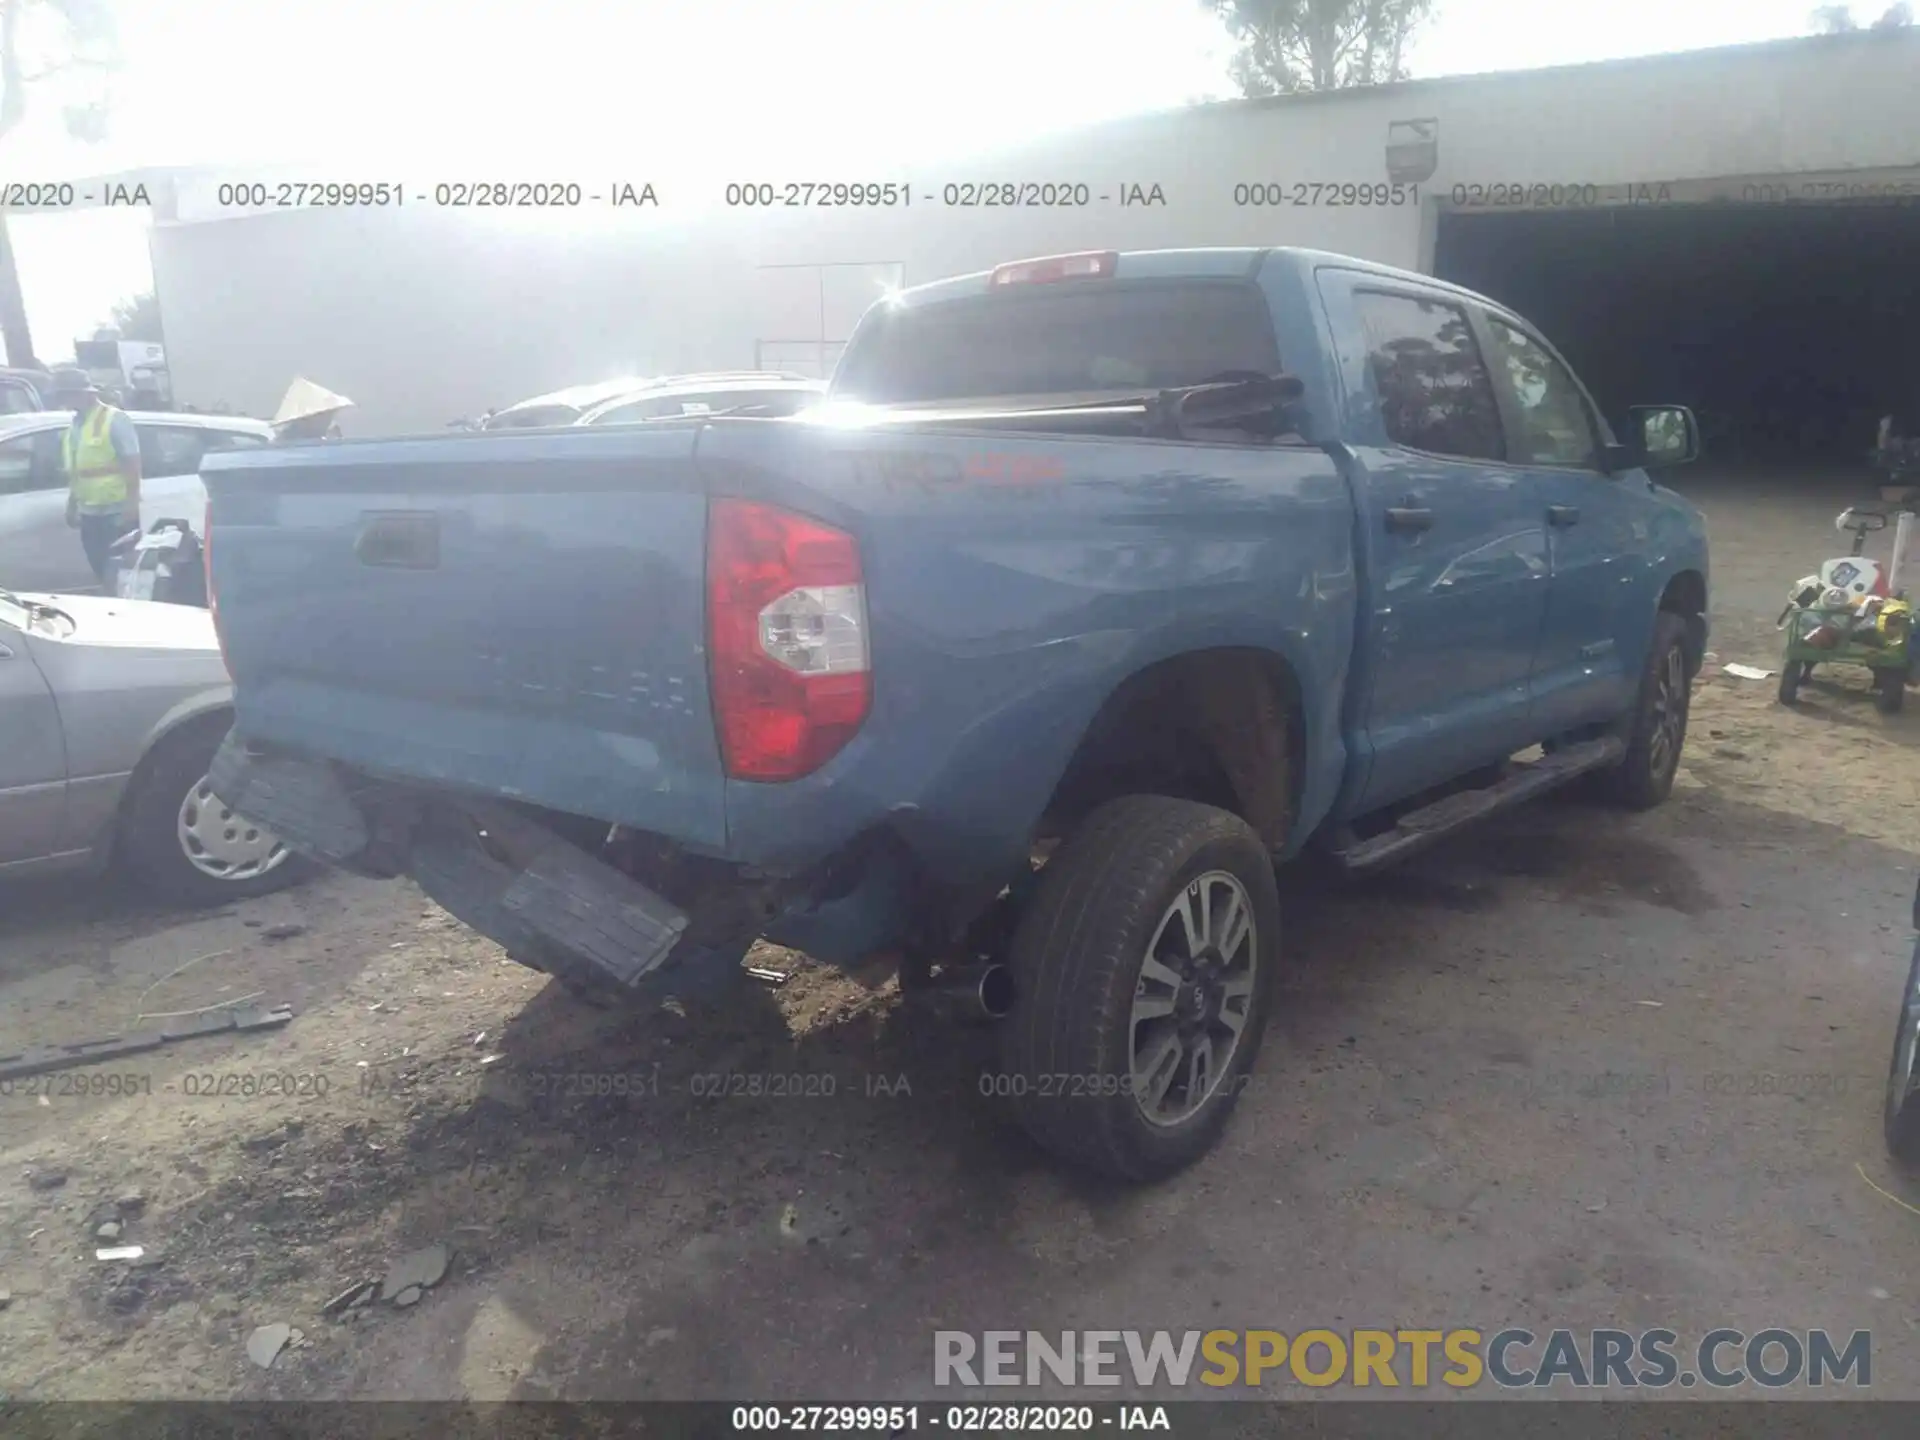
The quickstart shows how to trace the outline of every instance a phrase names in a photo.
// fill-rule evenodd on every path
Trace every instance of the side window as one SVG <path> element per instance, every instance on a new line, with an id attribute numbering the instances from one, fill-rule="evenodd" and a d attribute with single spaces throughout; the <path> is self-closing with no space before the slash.
<path id="1" fill-rule="evenodd" d="M 193 474 L 198 471 L 203 446 L 201 432 L 191 428 L 158 425 L 139 427 L 142 473 L 146 479 Z"/>
<path id="2" fill-rule="evenodd" d="M 0 495 L 16 494 L 37 489 L 35 469 L 36 436 L 28 435 L 13 438 L 0 443 Z"/>
<path id="3" fill-rule="evenodd" d="M 721 399 L 714 405 L 714 409 L 735 408 L 750 408 L 757 414 L 772 417 L 792 415 L 814 403 L 817 398 L 812 392 L 799 390 L 740 393 Z"/>
<path id="4" fill-rule="evenodd" d="M 0 413 L 32 413 L 41 409 L 33 390 L 15 381 L 0 382 Z"/>
<path id="5" fill-rule="evenodd" d="M 1495 353 L 1495 380 L 1510 397 L 1518 423 L 1510 439 L 1508 457 L 1513 463 L 1565 467 L 1598 468 L 1599 445 L 1585 402 L 1570 373 L 1535 339 L 1496 317 L 1488 317 Z"/>
<path id="6" fill-rule="evenodd" d="M 682 399 L 678 397 L 645 399 L 616 407 L 598 415 L 593 424 L 622 424 L 654 419 L 677 417 L 685 413 Z"/>
<path id="7" fill-rule="evenodd" d="M 1392 442 L 1414 450 L 1469 459 L 1503 460 L 1503 439 L 1491 379 L 1462 308 L 1442 301 L 1374 291 L 1357 291 L 1353 298 L 1367 336 L 1369 369 L 1380 398 L 1384 428 Z"/>
<path id="8" fill-rule="evenodd" d="M 247 432 L 238 432 L 209 430 L 204 432 L 204 453 L 211 453 L 217 451 L 250 449 L 267 445 L 267 438 Z"/>
<path id="9" fill-rule="evenodd" d="M 32 489 L 64 489 L 68 483 L 64 446 L 67 426 L 39 430 L 32 437 L 34 444 L 34 477 Z"/>

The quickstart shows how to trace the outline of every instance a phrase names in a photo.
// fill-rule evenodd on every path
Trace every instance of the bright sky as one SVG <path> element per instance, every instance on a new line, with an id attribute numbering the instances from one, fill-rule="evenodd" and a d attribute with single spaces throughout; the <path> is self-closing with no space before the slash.
<path id="1" fill-rule="evenodd" d="M 1228 95 L 1224 31 L 1194 0 L 730 0 L 263 0 L 103 0 L 118 13 L 124 64 L 113 81 L 110 137 L 92 146 L 65 139 L 52 91 L 36 93 L 30 119 L 6 141 L 0 181 L 68 178 L 145 165 L 309 165 L 328 180 L 584 179 L 747 165 L 762 179 L 802 178 L 825 159 L 839 178 L 857 178 L 850 167 L 955 158 L 1081 123 Z M 1807 34 L 1811 0 L 1440 0 L 1409 56 L 1415 77 L 1536 67 Z M 59 358 L 104 319 L 113 301 L 149 286 L 143 216 L 127 211 L 16 217 L 10 222 L 41 358 Z M 1855 10 L 1863 22 L 1885 7 L 1872 0 Z"/>

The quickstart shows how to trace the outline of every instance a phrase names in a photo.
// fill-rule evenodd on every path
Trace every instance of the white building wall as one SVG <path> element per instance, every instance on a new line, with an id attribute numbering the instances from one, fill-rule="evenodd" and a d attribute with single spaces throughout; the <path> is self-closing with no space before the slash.
<path id="1" fill-rule="evenodd" d="M 909 174 L 762 175 L 718 164 L 702 184 L 662 188 L 658 211 L 590 210 L 505 218 L 409 203 L 398 211 L 298 211 L 193 224 L 212 209 L 213 180 L 182 190 L 178 223 L 156 226 L 153 255 L 177 397 L 265 414 L 296 372 L 356 398 L 351 434 L 426 428 L 558 386 L 626 373 L 766 365 L 811 370 L 828 365 L 858 315 L 887 285 L 918 283 L 1024 256 L 1080 249 L 1305 244 L 1419 269 L 1430 256 L 1436 215 L 1458 185 L 1669 186 L 1676 201 L 1739 197 L 1749 183 L 1920 173 L 1920 34 L 1872 33 L 1533 72 L 1433 81 L 1275 102 L 1227 104 L 1135 119 L 1035 142 L 1021 152 Z M 1438 120 L 1438 166 L 1416 205 L 1255 207 L 1234 204 L 1236 183 L 1383 183 L 1389 122 Z M 894 210 L 728 210 L 722 203 L 728 179 L 909 181 L 912 204 Z M 986 181 L 1086 184 L 1096 200 L 1085 208 L 951 208 L 940 203 L 944 185 Z M 1159 187 L 1164 205 L 1123 207 L 1116 197 L 1131 186 Z"/>

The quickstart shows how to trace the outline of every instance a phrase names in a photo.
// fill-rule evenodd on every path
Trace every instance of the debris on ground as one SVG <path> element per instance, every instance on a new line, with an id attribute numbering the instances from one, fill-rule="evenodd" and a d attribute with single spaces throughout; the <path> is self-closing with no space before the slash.
<path id="1" fill-rule="evenodd" d="M 65 1185 L 68 1177 L 64 1171 L 54 1170 L 32 1172 L 28 1177 L 29 1188 L 38 1192 L 49 1192 Z"/>
<path id="2" fill-rule="evenodd" d="M 336 1316 L 364 1305 L 378 1289 L 378 1282 L 374 1280 L 363 1280 L 354 1283 L 325 1303 L 321 1308 L 321 1314 L 329 1316 Z"/>
<path id="3" fill-rule="evenodd" d="M 122 1222 L 110 1219 L 102 1222 L 96 1227 L 94 1233 L 96 1238 L 105 1242 L 113 1242 L 120 1239 L 124 1228 Z"/>
<path id="4" fill-rule="evenodd" d="M 0 1311 L 3 1311 L 10 1306 L 12 1299 L 11 1291 L 5 1288 L 0 1288 Z"/>
<path id="5" fill-rule="evenodd" d="M 1722 666 L 1722 673 L 1746 680 L 1763 680 L 1774 677 L 1777 671 L 1738 663 L 1729 663 Z"/>
<path id="6" fill-rule="evenodd" d="M 415 1285 L 409 1285 L 393 1296 L 391 1304 L 399 1308 L 408 1308 L 418 1303 L 424 1293 L 422 1287 Z"/>
<path id="7" fill-rule="evenodd" d="M 304 1125 L 298 1120 L 288 1120 L 274 1130 L 244 1139 L 240 1142 L 242 1149 L 252 1154 L 262 1154 L 278 1149 L 291 1139 L 299 1137 L 304 1132 Z"/>
<path id="8" fill-rule="evenodd" d="M 783 1206 L 779 1221 L 779 1228 L 782 1235 L 787 1236 L 794 1236 L 798 1234 L 799 1224 L 799 1213 L 796 1205 L 789 1203 Z"/>
<path id="9" fill-rule="evenodd" d="M 145 1255 L 144 1247 L 137 1245 L 97 1248 L 96 1259 L 100 1261 L 137 1261 Z"/>
<path id="10" fill-rule="evenodd" d="M 283 1321 L 257 1327 L 246 1341 L 246 1349 L 249 1359 L 262 1369 L 270 1368 L 292 1338 L 293 1328 Z"/>
<path id="11" fill-rule="evenodd" d="M 408 1254 L 390 1268 L 380 1285 L 380 1299 L 405 1307 L 414 1303 L 420 1298 L 419 1292 L 437 1285 L 445 1276 L 451 1257 L 450 1248 L 442 1241 Z M 410 1300 L 401 1298 L 409 1289 L 416 1292 Z"/>
<path id="12" fill-rule="evenodd" d="M 308 927 L 302 923 L 280 923 L 266 927 L 261 933 L 263 939 L 270 942 L 277 942 L 297 937 L 306 933 Z"/>
<path id="13" fill-rule="evenodd" d="M 746 972 L 749 976 L 777 987 L 787 982 L 791 977 L 791 972 L 780 970 L 772 967 L 755 965 L 746 967 Z"/>
<path id="14" fill-rule="evenodd" d="M 160 1029 L 60 1045 L 38 1046 L 0 1056 L 0 1079 L 19 1079 L 68 1070 L 158 1049 L 178 1041 L 215 1035 L 279 1028 L 293 1019 L 289 1006 L 265 1007 L 236 1003 L 202 1013 L 165 1018 L 171 1022 Z"/>

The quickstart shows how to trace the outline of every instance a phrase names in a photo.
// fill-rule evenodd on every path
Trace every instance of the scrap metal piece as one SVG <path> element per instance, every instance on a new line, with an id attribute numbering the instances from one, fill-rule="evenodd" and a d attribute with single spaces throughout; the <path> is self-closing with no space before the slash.
<path id="1" fill-rule="evenodd" d="M 294 1015 L 289 1005 L 269 1008 L 241 1006 L 176 1020 L 159 1029 L 68 1044 L 33 1047 L 21 1052 L 0 1054 L 0 1079 L 17 1079 L 76 1068 L 153 1050 L 177 1041 L 218 1034 L 276 1028 L 289 1024 Z"/>

